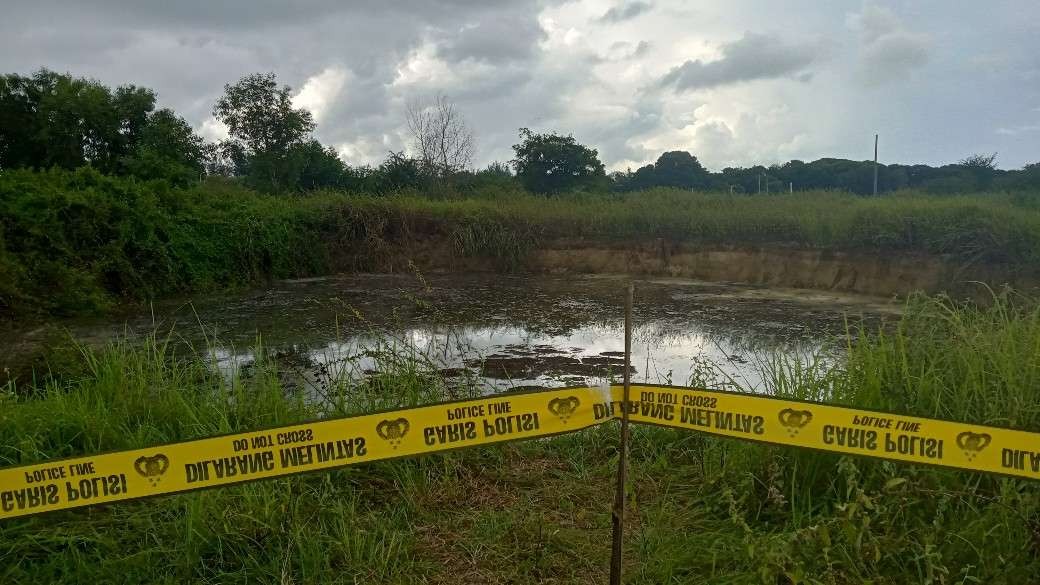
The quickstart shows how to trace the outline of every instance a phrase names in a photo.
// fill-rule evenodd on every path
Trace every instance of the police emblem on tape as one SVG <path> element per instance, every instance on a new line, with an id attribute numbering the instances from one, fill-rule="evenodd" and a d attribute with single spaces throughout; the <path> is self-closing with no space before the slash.
<path id="1" fill-rule="evenodd" d="M 394 420 L 384 420 L 379 423 L 376 428 L 377 435 L 391 444 L 393 449 L 396 449 L 410 429 L 410 425 L 407 419 L 403 418 L 399 418 Z"/>
<path id="2" fill-rule="evenodd" d="M 162 476 L 168 469 L 170 464 L 168 459 L 165 455 L 160 453 L 150 457 L 142 456 L 135 460 L 134 467 L 138 474 L 148 479 L 149 483 L 154 487 L 158 484 Z"/>
<path id="3" fill-rule="evenodd" d="M 811 412 L 807 410 L 796 410 L 787 408 L 780 411 L 778 417 L 781 424 L 786 428 L 788 435 L 792 438 L 798 434 L 801 429 L 810 423 L 813 417 Z"/>
<path id="4" fill-rule="evenodd" d="M 563 398 L 553 398 L 548 404 L 549 411 L 561 419 L 565 424 L 576 411 L 580 403 L 579 399 L 574 396 Z"/>
<path id="5" fill-rule="evenodd" d="M 956 439 L 957 446 L 961 448 L 968 460 L 971 461 L 984 449 L 989 445 L 992 439 L 991 435 L 986 433 L 977 433 L 966 431 L 959 434 Z"/>

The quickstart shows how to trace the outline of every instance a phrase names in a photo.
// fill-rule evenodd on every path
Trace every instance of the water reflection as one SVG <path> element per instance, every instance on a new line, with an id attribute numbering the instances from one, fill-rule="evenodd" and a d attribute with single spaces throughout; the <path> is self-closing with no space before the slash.
<path id="1" fill-rule="evenodd" d="M 67 324 L 80 339 L 103 340 L 126 331 L 172 330 L 195 347 L 207 347 L 215 366 L 228 377 L 241 373 L 255 362 L 259 338 L 264 352 L 316 390 L 332 375 L 357 379 L 378 375 L 391 364 L 409 363 L 452 380 L 483 385 L 489 392 L 519 387 L 602 383 L 622 377 L 624 345 L 621 306 L 625 280 L 611 277 L 539 277 L 484 274 L 440 274 L 418 278 L 408 275 L 359 275 L 274 283 L 270 288 L 226 295 L 213 295 L 157 305 L 146 313 Z M 804 363 L 817 359 L 846 328 L 846 320 L 872 322 L 894 313 L 893 305 L 877 299 L 674 280 L 656 280 L 637 283 L 633 353 L 633 381 L 684 384 L 701 381 L 709 371 L 718 383 L 760 392 L 768 387 L 768 365 L 778 354 Z M 826 360 L 841 358 L 827 351 Z"/>

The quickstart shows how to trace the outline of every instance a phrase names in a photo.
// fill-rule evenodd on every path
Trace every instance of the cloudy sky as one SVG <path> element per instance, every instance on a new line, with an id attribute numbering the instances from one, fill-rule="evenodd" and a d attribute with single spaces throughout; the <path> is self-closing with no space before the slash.
<path id="1" fill-rule="evenodd" d="M 1040 3 L 1036 0 L 817 0 L 754 1 L 746 0 L 523 0 L 497 3 L 491 0 L 229 1 L 4 0 L 0 22 L 0 71 L 27 73 L 42 66 L 98 79 L 110 85 L 133 83 L 157 90 L 161 104 L 175 109 L 209 138 L 223 131 L 210 115 L 224 84 L 251 72 L 272 71 L 295 90 L 297 104 L 311 109 L 318 123 L 317 136 L 351 164 L 374 163 L 407 146 L 403 112 L 408 101 L 443 93 L 460 107 L 477 136 L 479 165 L 510 158 L 519 127 L 564 132 L 598 149 L 609 169 L 634 168 L 670 149 L 690 150 L 711 169 L 824 157 L 871 158 L 874 132 L 881 133 L 881 162 L 947 164 L 976 152 L 999 152 L 998 165 L 1012 169 L 1040 159 Z"/>

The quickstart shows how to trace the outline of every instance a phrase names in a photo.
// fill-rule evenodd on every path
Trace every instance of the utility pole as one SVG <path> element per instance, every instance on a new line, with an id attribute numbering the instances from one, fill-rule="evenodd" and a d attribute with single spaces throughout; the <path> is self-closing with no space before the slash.
<path id="1" fill-rule="evenodd" d="M 761 195 L 762 189 L 762 173 L 760 173 L 758 177 L 758 188 L 757 193 Z"/>
<path id="2" fill-rule="evenodd" d="M 789 193 L 793 193 L 793 182 L 789 182 Z"/>
<path id="3" fill-rule="evenodd" d="M 766 190 L 765 190 L 767 197 L 769 194 L 769 183 L 770 181 L 767 174 L 765 178 L 765 182 Z"/>
<path id="4" fill-rule="evenodd" d="M 873 189 L 873 195 L 876 197 L 878 193 L 878 134 L 875 134 L 874 156 Z"/>

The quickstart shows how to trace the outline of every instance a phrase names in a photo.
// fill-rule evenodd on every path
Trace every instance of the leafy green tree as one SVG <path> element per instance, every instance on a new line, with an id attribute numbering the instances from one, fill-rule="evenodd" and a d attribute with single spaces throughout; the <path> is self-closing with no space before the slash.
<path id="1" fill-rule="evenodd" d="M 206 171 L 205 165 L 207 154 L 206 146 L 202 138 L 197 135 L 186 121 L 169 109 L 160 109 L 149 116 L 146 123 L 140 131 L 133 152 L 123 160 L 123 166 L 128 174 L 147 179 L 166 179 L 173 184 L 186 185 L 193 183 Z"/>
<path id="2" fill-rule="evenodd" d="M 635 190 L 644 190 L 656 186 L 656 176 L 654 164 L 649 164 L 638 168 L 631 176 L 630 187 Z"/>
<path id="3" fill-rule="evenodd" d="M 47 155 L 46 146 L 39 136 L 41 121 L 39 115 L 41 91 L 32 78 L 11 74 L 0 77 L 0 169 L 7 169 L 39 166 Z"/>
<path id="4" fill-rule="evenodd" d="M 512 162 L 518 179 L 525 188 L 536 193 L 557 193 L 581 189 L 605 188 L 607 183 L 604 165 L 598 158 L 598 152 L 577 142 L 573 136 L 564 136 L 553 133 L 536 134 L 525 128 L 521 128 L 519 133 L 522 142 L 513 146 L 516 157 Z"/>
<path id="5" fill-rule="evenodd" d="M 117 173 L 123 158 L 131 154 L 138 146 L 146 130 L 152 123 L 156 98 L 155 93 L 150 89 L 133 86 L 119 86 L 112 95 L 109 111 L 114 118 L 108 118 L 105 128 L 104 144 L 108 145 L 104 148 L 105 164 L 93 165 L 104 171 Z M 171 110 L 165 110 L 158 122 L 167 123 L 171 117 L 176 118 Z M 156 137 L 152 135 L 152 143 L 155 144 Z"/>
<path id="6" fill-rule="evenodd" d="M 243 158 L 234 162 L 249 162 L 240 171 L 254 187 L 270 191 L 295 187 L 294 180 L 299 174 L 299 157 L 294 155 L 295 149 L 301 146 L 315 126 L 311 114 L 305 109 L 292 107 L 289 86 L 278 87 L 274 73 L 259 73 L 246 76 L 236 83 L 225 85 L 225 94 L 214 106 L 213 115 L 228 127 L 231 142 L 237 144 L 237 150 Z"/>
<path id="7" fill-rule="evenodd" d="M 642 166 L 634 172 L 613 173 L 611 177 L 615 191 L 643 190 L 655 187 L 672 187 L 684 189 L 707 189 L 712 186 L 713 179 L 711 173 L 704 168 L 696 157 L 685 151 L 670 151 L 662 154 L 655 163 Z"/>
<path id="8" fill-rule="evenodd" d="M 294 165 L 298 170 L 298 175 L 295 179 L 296 184 L 300 189 L 311 190 L 326 188 L 342 188 L 348 186 L 345 165 L 332 147 L 324 147 L 316 140 L 312 139 L 293 148 Z"/>
<path id="9" fill-rule="evenodd" d="M 54 166 L 70 169 L 88 165 L 107 173 L 119 173 L 124 158 L 133 151 L 154 107 L 156 95 L 151 90 L 130 85 L 120 87 L 113 91 L 96 81 L 42 69 L 28 77 L 12 74 L 0 77 L 0 168 L 34 167 L 43 168 Z"/>
<path id="10" fill-rule="evenodd" d="M 372 180 L 375 190 L 383 192 L 390 192 L 405 189 L 419 189 L 426 186 L 429 175 L 425 172 L 424 165 L 421 160 L 408 157 L 402 152 L 390 152 L 387 158 L 374 173 Z"/>
<path id="11" fill-rule="evenodd" d="M 662 154 L 657 160 L 653 167 L 655 184 L 661 186 L 667 186 L 688 189 L 702 189 L 707 188 L 710 180 L 710 175 L 696 157 L 685 151 L 670 151 Z"/>

